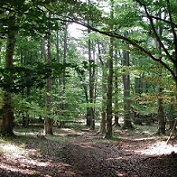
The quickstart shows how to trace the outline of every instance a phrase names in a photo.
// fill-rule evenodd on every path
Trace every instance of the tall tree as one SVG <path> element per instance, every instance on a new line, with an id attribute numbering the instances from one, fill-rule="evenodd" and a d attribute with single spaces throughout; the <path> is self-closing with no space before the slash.
<path id="1" fill-rule="evenodd" d="M 139 25 L 140 29 L 135 32 L 141 34 L 138 32 L 142 31 L 141 35 L 139 36 L 138 40 L 136 39 L 137 35 L 136 34 L 132 35 L 131 34 L 126 37 L 120 33 L 114 30 L 110 30 L 103 28 L 103 30 L 99 29 L 93 27 L 78 21 L 75 21 L 76 23 L 84 26 L 96 32 L 118 39 L 122 40 L 129 44 L 140 54 L 145 54 L 153 60 L 159 63 L 170 72 L 176 84 L 177 82 L 176 72 L 177 68 L 176 59 L 177 47 L 176 38 L 176 33 L 175 29 L 177 25 L 176 24 L 176 9 L 175 11 L 176 6 L 176 2 L 163 1 L 159 3 L 153 3 L 153 1 L 144 1 L 134 0 L 130 5 L 126 7 L 127 9 L 126 13 L 119 15 L 120 19 L 115 19 L 115 22 L 111 20 L 113 24 L 117 25 L 122 28 L 129 27 L 130 29 L 136 27 L 134 26 Z M 161 47 L 162 53 L 166 54 L 161 56 L 165 59 L 163 60 L 156 56 L 157 50 L 154 51 L 151 49 L 155 47 L 146 43 L 145 44 L 147 37 L 149 37 L 152 39 L 156 38 L 159 43 Z M 160 8 L 167 11 L 168 13 L 165 19 L 161 19 L 153 14 L 153 10 Z M 161 26 L 163 24 L 166 28 L 163 34 L 163 37 L 161 37 L 156 30 L 154 22 L 158 18 Z M 140 6 L 134 4 L 136 1 Z M 124 23 L 126 19 L 127 23 Z M 171 35 L 169 38 L 169 32 Z M 123 8 L 123 12 L 125 12 L 124 10 Z"/>
<path id="2" fill-rule="evenodd" d="M 59 94 L 60 100 L 60 108 L 62 117 L 64 116 L 65 108 L 65 103 L 64 103 L 66 98 L 65 97 L 66 81 L 66 69 L 65 66 L 63 70 L 63 72 L 61 78 L 59 78 L 59 92 L 60 96 Z M 68 25 L 70 25 L 66 22 L 65 21 L 64 29 L 63 44 L 63 58 L 62 58 L 63 60 L 61 61 L 64 67 L 65 65 L 66 65 L 67 60 L 68 44 Z"/>
<path id="3" fill-rule="evenodd" d="M 4 78 L 7 85 L 4 89 L 3 101 L 2 112 L 3 112 L 2 123 L 0 133 L 4 136 L 12 136 L 14 135 L 13 130 L 14 122 L 13 124 L 14 117 L 13 112 L 13 108 L 11 94 L 12 81 L 10 72 L 6 72 L 8 73 L 7 74 L 5 78 Z M 13 14 L 12 16 L 8 18 L 7 29 L 8 33 L 7 34 L 7 44 L 6 48 L 5 65 L 5 69 L 8 71 L 10 71 L 13 67 L 13 58 L 17 32 L 16 27 L 16 14 Z"/>
<path id="4" fill-rule="evenodd" d="M 104 54 L 103 51 L 105 51 L 103 46 L 105 45 L 103 43 L 102 46 L 103 49 L 101 51 L 101 43 L 98 39 L 98 57 L 100 61 L 101 65 L 102 73 L 101 84 L 102 82 L 102 92 L 101 97 L 102 95 L 101 111 L 101 120 L 99 133 L 103 135 L 104 134 L 106 133 L 106 102 L 107 98 L 106 94 L 107 90 L 107 83 L 106 85 L 107 81 L 106 82 L 107 78 L 107 70 L 106 63 L 103 61 L 102 56 Z"/>
<path id="5" fill-rule="evenodd" d="M 108 80 L 107 97 L 107 106 L 106 111 L 107 119 L 107 123 L 106 138 L 112 138 L 112 116 L 113 118 L 112 111 L 112 102 L 113 86 L 113 57 L 114 47 L 113 49 L 114 44 L 114 40 L 111 36 L 110 39 L 110 44 L 109 51 L 109 55 L 107 63 L 108 69 Z M 110 18 L 113 19 L 114 15 L 114 0 L 111 0 L 111 7 L 110 14 Z M 111 30 L 113 30 L 114 26 L 112 25 L 110 25 Z"/>
<path id="6" fill-rule="evenodd" d="M 125 67 L 123 75 L 123 80 L 124 92 L 123 90 L 124 94 L 124 123 L 123 128 L 132 128 L 130 112 L 130 107 L 131 109 L 130 103 L 131 105 L 130 100 L 130 75 L 128 69 L 127 69 L 130 66 L 129 51 L 124 50 L 123 53 L 123 67 Z M 129 35 L 128 34 L 127 30 L 126 32 L 125 30 L 125 36 Z"/>
<path id="7" fill-rule="evenodd" d="M 177 41 L 176 26 L 177 28 L 176 19 L 177 11 L 175 10 L 177 6 L 176 1 L 163 0 L 156 3 L 153 1 L 139 1 L 141 0 L 127 1 L 125 0 L 126 10 L 123 7 L 122 14 L 119 8 L 119 13 L 121 13 L 119 17 L 113 20 L 109 19 L 107 22 L 113 21 L 111 22 L 120 29 L 124 29 L 128 28 L 129 30 L 133 30 L 136 25 L 137 28 L 136 33 L 129 33 L 129 35 L 125 37 L 117 30 L 105 29 L 105 25 L 102 30 L 100 29 L 94 28 L 85 24 L 79 23 L 87 27 L 96 32 L 110 36 L 124 41 L 130 44 L 130 50 L 135 52 L 141 55 L 145 55 L 144 54 L 156 62 L 157 62 L 167 70 L 171 75 L 175 83 L 177 89 Z M 147 38 L 153 41 L 155 38 L 159 44 L 159 49 L 157 49 L 155 45 L 150 44 L 146 42 Z M 162 18 L 156 13 L 160 8 L 162 12 L 166 12 L 166 15 Z M 163 26 L 164 28 L 163 34 L 160 34 L 158 30 L 157 26 Z M 158 23 L 155 22 L 158 18 Z M 176 94 L 176 92 L 173 93 Z"/>
<path id="8" fill-rule="evenodd" d="M 158 101 L 157 99 L 158 107 L 158 130 L 157 134 L 165 134 L 165 123 L 166 125 L 165 116 L 163 102 L 163 97 L 162 95 L 163 89 L 161 85 L 162 84 L 158 84 L 157 88 L 158 92 Z M 160 44 L 157 40 L 157 37 L 155 41 L 156 43 L 156 47 L 158 48 L 160 57 L 161 57 L 162 53 Z M 162 9 L 160 9 L 158 13 L 157 11 L 157 17 L 158 15 L 160 19 L 163 19 L 162 16 L 166 16 L 166 14 L 164 13 L 162 13 Z M 162 26 L 158 26 L 156 30 L 159 34 L 160 35 L 164 34 L 163 33 L 163 28 Z M 163 69 L 159 69 L 160 73 L 159 74 L 159 78 L 161 78 L 162 70 Z M 158 23 L 158 19 L 157 22 L 155 23 Z"/>
<path id="9" fill-rule="evenodd" d="M 89 97 L 89 102 L 90 106 L 87 109 L 87 126 L 90 126 L 91 129 L 95 129 L 95 120 L 94 116 L 95 118 L 93 103 L 94 105 L 94 84 L 95 70 L 93 56 L 92 57 L 93 53 L 92 54 L 93 50 L 93 45 L 91 40 L 89 37 L 88 42 L 88 52 L 89 68 L 89 95 L 88 93 Z M 90 25 L 91 25 L 92 22 L 89 20 L 87 20 L 87 24 Z M 89 36 L 91 31 L 88 27 L 88 34 Z M 92 1 L 88 0 L 88 5 L 92 4 L 91 3 L 91 2 Z"/>
<path id="10" fill-rule="evenodd" d="M 115 70 L 114 75 L 114 96 L 115 94 L 114 101 L 114 112 L 115 116 L 113 117 L 115 117 L 114 126 L 119 127 L 120 127 L 119 120 L 119 101 L 120 99 L 118 95 L 120 94 L 119 91 L 119 79 L 118 74 Z M 114 64 L 115 62 L 115 67 L 119 66 L 118 65 L 118 59 L 119 55 L 117 49 L 115 52 L 115 60 Z"/>
<path id="11" fill-rule="evenodd" d="M 15 36 L 18 31 L 23 31 L 24 35 L 29 36 L 34 36 L 39 37 L 40 34 L 48 33 L 48 29 L 54 29 L 58 28 L 58 23 L 56 23 L 57 20 L 66 21 L 66 16 L 74 18 L 75 14 L 78 13 L 76 16 L 80 18 L 80 14 L 85 21 L 88 16 L 85 13 L 87 7 L 86 3 L 70 1 L 56 1 L 52 2 L 47 0 L 43 1 L 33 0 L 35 1 L 27 1 L 24 0 L 20 1 L 0 1 L 0 15 L 2 28 L 0 30 L 0 37 L 5 38 L 7 37 L 6 63 L 5 68 L 7 72 L 6 77 L 4 80 L 6 84 L 6 89 L 4 86 L 4 96 L 3 105 L 2 110 L 3 108 L 3 114 L 1 134 L 10 136 L 13 135 L 13 111 L 11 99 L 11 85 L 12 87 L 11 81 L 12 77 L 10 75 L 10 71 L 13 66 L 13 60 L 15 41 Z M 50 19 L 46 14 L 48 14 L 48 11 L 55 12 L 51 14 L 57 14 L 57 18 Z M 92 12 L 97 9 L 91 5 L 91 10 Z M 60 9 L 60 11 L 57 10 Z"/>
<path id="12" fill-rule="evenodd" d="M 51 79 L 49 76 L 46 81 L 46 106 L 47 114 L 44 121 L 44 131 L 46 135 L 49 134 L 49 135 L 53 135 L 53 120 L 50 116 L 51 112 L 51 94 L 50 96 L 51 88 Z M 45 57 L 46 61 L 46 64 L 50 64 L 51 62 L 51 31 L 49 30 L 47 38 L 48 38 L 47 41 L 47 56 Z"/>

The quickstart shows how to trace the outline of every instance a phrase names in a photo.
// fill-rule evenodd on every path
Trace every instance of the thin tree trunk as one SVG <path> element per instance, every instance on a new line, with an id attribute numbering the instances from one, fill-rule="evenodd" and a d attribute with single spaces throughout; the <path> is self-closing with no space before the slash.
<path id="1" fill-rule="evenodd" d="M 56 55 L 58 64 L 59 62 L 60 64 L 60 59 L 59 46 L 60 48 L 59 41 L 59 30 L 57 30 L 56 33 L 56 50 L 57 54 Z"/>
<path id="2" fill-rule="evenodd" d="M 119 120 L 118 109 L 118 105 L 119 101 L 118 98 L 119 100 L 118 93 L 118 77 L 119 76 L 115 75 L 115 95 L 116 95 L 114 103 L 115 117 L 114 115 L 115 121 L 114 122 L 114 126 L 119 127 L 120 127 Z M 118 59 L 119 58 L 115 57 L 115 66 L 119 65 L 118 64 Z M 118 53 L 116 49 L 116 54 L 114 55 L 118 56 Z"/>
<path id="3" fill-rule="evenodd" d="M 135 85 L 134 89 L 135 95 L 139 95 L 138 96 L 142 93 L 142 89 L 143 85 L 142 85 L 143 83 L 141 81 L 142 77 L 140 74 L 139 77 L 134 80 Z M 140 116 L 139 111 L 137 111 L 135 107 L 135 110 L 134 107 L 131 107 L 131 110 L 133 114 L 133 121 L 135 125 L 141 125 L 143 124 L 142 120 L 143 120 Z M 135 104 L 138 105 L 139 105 L 138 101 L 135 101 Z"/>
<path id="4" fill-rule="evenodd" d="M 159 83 L 158 88 L 158 96 L 159 96 L 157 101 L 158 105 L 158 129 L 157 133 L 158 135 L 163 134 L 165 134 L 165 124 L 166 126 L 165 115 L 163 106 L 163 102 L 162 93 L 163 89 L 161 85 Z M 161 56 L 162 50 L 159 42 L 156 38 L 155 41 L 156 39 L 156 46 L 158 50 L 159 48 L 160 54 Z M 163 27 L 161 26 L 160 25 L 158 29 L 157 29 L 159 33 L 160 37 L 161 36 L 163 31 Z M 159 77 L 161 77 L 161 74 L 162 70 L 160 69 Z M 159 18 L 160 17 L 161 18 L 161 9 L 159 14 L 160 14 Z M 162 57 L 160 56 L 159 56 L 160 59 Z M 158 19 L 157 22 L 158 24 Z"/>
<path id="5" fill-rule="evenodd" d="M 62 97 L 60 99 L 60 103 L 61 117 L 64 118 L 65 114 L 64 115 L 65 109 L 65 102 L 64 104 L 65 97 L 66 81 L 66 71 L 65 66 L 67 58 L 68 42 L 68 24 L 66 21 L 65 25 L 64 38 L 63 44 L 64 43 L 63 57 L 63 61 L 61 61 L 64 67 L 61 79 L 59 79 L 59 92 L 60 96 L 58 97 Z M 61 122 L 64 124 L 64 123 L 63 119 Z"/>
<path id="6" fill-rule="evenodd" d="M 64 37 L 64 44 L 63 59 L 63 65 L 67 64 L 66 63 L 67 55 L 68 42 L 68 38 L 67 40 L 68 36 L 68 25 L 66 22 L 65 26 Z M 66 84 L 66 75 L 65 77 L 66 73 L 65 68 L 63 74 L 62 79 L 62 83 L 63 87 L 62 90 L 63 96 L 65 94 Z M 61 106 L 62 110 L 64 111 L 65 110 L 65 106 L 64 101 Z"/>
<path id="7" fill-rule="evenodd" d="M 24 113 L 23 111 L 23 118 L 22 116 L 23 120 L 22 118 L 22 124 L 23 128 L 28 128 L 29 126 L 29 121 L 30 123 L 29 118 L 28 110 L 27 109 Z M 29 85 L 26 89 L 26 93 L 27 101 L 29 101 L 30 91 L 31 87 Z M 22 96 L 24 96 L 24 90 L 22 93 Z"/>
<path id="8" fill-rule="evenodd" d="M 51 78 L 49 78 L 51 77 L 47 78 L 46 83 L 46 106 L 47 114 L 50 114 L 51 104 L 51 98 L 50 94 L 51 88 Z M 53 119 L 49 117 L 51 116 L 47 115 L 46 116 L 44 120 L 44 131 L 45 135 L 50 134 L 48 135 L 53 135 Z M 46 59 L 46 63 L 49 64 L 50 64 L 51 60 L 51 34 L 48 35 L 47 48 L 47 52 L 46 52 L 43 54 L 47 53 L 47 56 L 45 57 Z M 45 46 L 42 47 L 45 48 Z"/>
<path id="9" fill-rule="evenodd" d="M 0 54 L 2 50 L 2 42 L 0 40 Z M 2 64 L 2 59 L 0 55 L 0 64 Z"/>
<path id="10" fill-rule="evenodd" d="M 130 110 L 130 89 L 129 91 L 130 87 L 129 88 L 130 84 L 129 86 L 130 82 L 130 78 L 129 75 L 124 75 L 123 77 L 124 93 L 124 123 L 123 128 L 128 128 L 128 129 L 133 127 L 131 123 Z"/>
<path id="11" fill-rule="evenodd" d="M 93 104 L 94 104 L 94 81 L 95 69 L 93 65 L 94 64 L 94 60 L 92 59 L 91 52 L 91 41 L 89 38 L 88 43 L 88 51 L 89 67 L 89 103 L 92 105 L 88 108 L 87 109 L 87 126 L 88 126 L 92 129 L 94 130 L 95 128 L 95 120 Z M 88 25 L 90 24 L 89 20 L 87 21 Z M 88 29 L 88 34 L 90 33 L 90 29 Z M 88 0 L 88 4 L 90 4 L 90 1 Z"/>
<path id="12" fill-rule="evenodd" d="M 105 73 L 105 68 L 102 66 L 103 67 L 102 72 L 102 107 L 101 118 L 100 131 L 99 129 L 100 134 L 105 134 L 106 132 L 106 104 L 105 100 L 107 100 L 106 94 L 107 88 L 105 83 L 105 79 L 107 75 L 106 71 Z"/>
<path id="13" fill-rule="evenodd" d="M 59 74 L 58 79 L 58 103 L 60 104 L 58 104 L 56 109 L 60 109 L 61 111 L 62 107 L 62 98 L 61 100 L 62 94 L 61 96 L 62 92 L 62 78 Z M 60 55 L 60 51 L 59 48 L 60 50 L 60 46 L 59 39 L 60 39 L 59 36 L 59 32 L 57 29 L 56 36 L 57 34 L 56 39 L 56 49 L 57 55 L 56 53 L 57 61 L 60 65 L 61 61 Z M 59 123 L 59 120 L 57 120 L 57 123 Z"/>
<path id="14" fill-rule="evenodd" d="M 113 118 L 112 113 L 112 93 L 113 87 L 112 89 L 113 85 L 113 39 L 111 36 L 110 41 L 109 55 L 108 62 L 108 81 L 107 98 L 107 106 L 106 110 L 107 116 L 107 127 L 106 134 L 105 138 L 112 138 L 112 116 Z M 113 14 L 114 12 L 113 7 L 114 9 L 114 2 L 115 1 L 111 0 L 111 8 L 110 17 L 113 18 Z M 110 28 L 113 29 L 113 27 L 111 24 Z"/>
<path id="15" fill-rule="evenodd" d="M 106 102 L 105 104 L 106 97 L 106 93 L 107 89 L 105 81 L 106 81 L 107 74 L 105 66 L 105 64 L 102 59 L 101 55 L 102 53 L 101 54 L 100 44 L 98 40 L 98 57 L 100 62 L 102 66 L 102 101 L 101 116 L 101 120 L 100 124 L 99 133 L 103 135 L 104 134 L 106 133 Z"/>
<path id="16" fill-rule="evenodd" d="M 160 135 L 162 134 L 165 135 L 165 124 L 166 126 L 165 115 L 163 105 L 162 90 L 162 88 L 159 88 L 158 93 L 158 98 L 159 96 L 158 101 L 158 117 L 157 115 L 158 119 L 158 129 L 157 134 Z"/>
<path id="17" fill-rule="evenodd" d="M 129 73 L 124 73 L 123 78 L 124 94 L 124 123 L 123 128 L 127 128 L 128 129 L 133 128 L 131 121 L 130 110 L 131 109 L 130 104 L 130 78 Z M 129 67 L 129 52 L 127 51 L 123 51 L 123 66 Z M 127 36 L 127 32 L 125 32 L 125 36 Z"/>
<path id="18" fill-rule="evenodd" d="M 109 70 L 108 77 L 108 82 L 107 97 L 107 106 L 106 110 L 107 116 L 107 125 L 106 138 L 112 138 L 112 116 L 113 118 L 112 113 L 112 92 L 113 76 L 113 40 L 111 37 L 110 42 L 110 53 L 108 61 L 108 66 Z"/>

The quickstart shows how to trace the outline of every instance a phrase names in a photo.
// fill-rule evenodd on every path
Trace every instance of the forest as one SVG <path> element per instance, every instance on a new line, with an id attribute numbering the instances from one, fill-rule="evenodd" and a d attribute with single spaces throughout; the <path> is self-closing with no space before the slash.
<path id="1" fill-rule="evenodd" d="M 133 177 L 177 177 L 177 132 L 176 128 L 177 118 L 177 0 L 46 0 L 0 0 L 0 143 L 0 176 L 63 177 L 112 177 L 116 176 Z"/>

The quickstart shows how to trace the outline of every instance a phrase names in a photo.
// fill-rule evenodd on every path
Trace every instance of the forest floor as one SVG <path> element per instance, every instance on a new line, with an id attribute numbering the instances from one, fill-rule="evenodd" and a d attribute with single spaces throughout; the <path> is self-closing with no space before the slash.
<path id="1" fill-rule="evenodd" d="M 114 138 L 110 140 L 105 139 L 96 132 L 98 131 L 92 131 L 85 128 L 77 129 L 70 128 L 54 129 L 55 135 L 44 137 L 39 134 L 39 129 L 16 129 L 17 138 L 15 140 L 5 139 L 0 139 L 0 176 L 5 177 L 86 177 L 177 177 L 177 143 L 175 142 L 166 145 L 167 136 L 159 137 L 153 135 L 154 131 L 150 128 L 146 127 L 140 127 L 133 130 L 123 130 L 116 128 L 114 131 Z"/>

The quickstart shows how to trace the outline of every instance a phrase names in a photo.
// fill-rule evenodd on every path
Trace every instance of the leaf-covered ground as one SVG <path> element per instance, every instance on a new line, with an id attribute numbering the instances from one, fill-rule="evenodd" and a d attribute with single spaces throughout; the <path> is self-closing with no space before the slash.
<path id="1" fill-rule="evenodd" d="M 141 129 L 132 131 L 128 131 L 117 129 L 114 134 L 116 138 L 109 140 L 104 139 L 94 131 L 87 130 L 61 129 L 56 129 L 55 136 L 51 137 L 36 136 L 36 132 L 26 131 L 23 136 L 19 129 L 16 133 L 21 135 L 14 140 L 10 140 L 0 139 L 0 176 L 5 177 L 19 177 L 23 176 L 28 177 L 28 176 L 39 177 L 117 177 L 177 177 L 177 143 L 166 145 L 165 138 L 160 138 L 153 136 Z"/>

